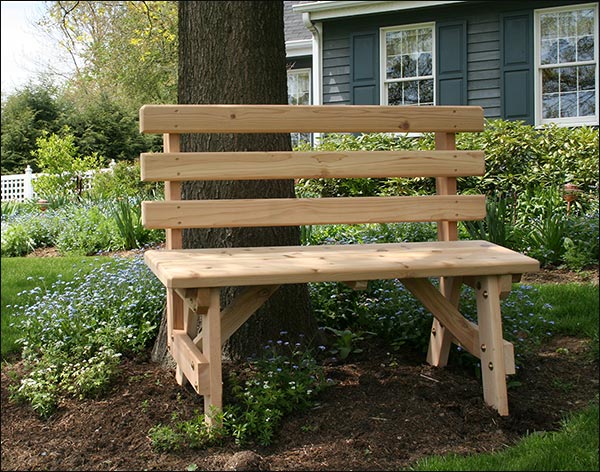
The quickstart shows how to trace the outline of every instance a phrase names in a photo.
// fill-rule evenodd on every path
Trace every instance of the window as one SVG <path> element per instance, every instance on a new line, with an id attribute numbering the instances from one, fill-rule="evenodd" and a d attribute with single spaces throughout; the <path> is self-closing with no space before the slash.
<path id="1" fill-rule="evenodd" d="M 290 69 L 287 73 L 288 99 L 288 104 L 293 105 L 307 105 L 311 104 L 311 69 Z M 311 138 L 310 133 L 291 133 L 292 147 L 296 147 L 297 145 L 302 143 L 311 142 Z"/>
<path id="2" fill-rule="evenodd" d="M 568 125 L 581 124 L 598 124 L 598 38 L 597 34 L 598 8 L 596 4 L 589 4 L 539 10 L 535 11 L 536 65 L 536 123 L 541 124 L 552 122 Z"/>
<path id="3" fill-rule="evenodd" d="M 429 23 L 402 27 L 386 28 L 381 30 L 382 71 L 381 76 L 383 80 L 381 103 L 391 105 L 433 105 L 435 101 L 434 96 L 434 23 Z"/>

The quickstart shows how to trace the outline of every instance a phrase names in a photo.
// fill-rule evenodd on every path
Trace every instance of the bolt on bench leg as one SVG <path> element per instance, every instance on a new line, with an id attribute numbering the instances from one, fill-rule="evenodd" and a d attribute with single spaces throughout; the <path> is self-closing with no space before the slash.
<path id="1" fill-rule="evenodd" d="M 508 416 L 508 400 L 506 382 L 506 372 L 504 358 L 504 349 L 500 303 L 501 288 L 499 276 L 486 276 L 476 278 L 476 290 L 477 312 L 479 331 L 480 354 L 484 398 L 485 402 L 496 409 L 501 416 Z"/>

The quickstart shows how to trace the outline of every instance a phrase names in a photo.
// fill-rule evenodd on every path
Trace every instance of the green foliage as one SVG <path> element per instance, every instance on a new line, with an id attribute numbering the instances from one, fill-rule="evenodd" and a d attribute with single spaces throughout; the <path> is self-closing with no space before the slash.
<path id="1" fill-rule="evenodd" d="M 93 175 L 91 190 L 88 192 L 91 198 L 98 200 L 105 199 L 136 198 L 140 200 L 147 199 L 156 199 L 156 195 L 162 194 L 163 183 L 142 182 L 140 175 L 140 165 L 138 160 L 131 163 L 124 161 L 118 162 L 111 168 L 111 172 L 98 172 Z"/>
<path id="2" fill-rule="evenodd" d="M 472 221 L 464 221 L 463 224 L 467 231 L 470 238 L 475 239 L 487 240 L 506 247 L 514 247 L 514 243 L 516 238 L 514 222 L 515 214 L 512 200 L 499 195 L 495 197 L 488 197 L 486 200 L 486 216 L 484 220 Z"/>
<path id="3" fill-rule="evenodd" d="M 376 334 L 371 332 L 353 332 L 349 329 L 336 329 L 329 327 L 324 328 L 335 335 L 334 345 L 330 352 L 335 356 L 337 356 L 341 359 L 346 359 L 349 355 L 353 353 L 357 354 L 362 352 L 362 348 L 356 347 L 357 342 L 363 341 L 365 339 L 365 335 L 370 336 Z"/>
<path id="4" fill-rule="evenodd" d="M 48 417 L 54 411 L 61 396 L 95 397 L 105 392 L 117 372 L 121 356 L 137 354 L 146 349 L 155 336 L 164 305 L 164 292 L 160 283 L 139 258 L 119 259 L 105 263 L 96 270 L 77 273 L 71 281 L 58 280 L 49 287 L 38 286 L 23 295 L 24 303 L 15 307 L 15 328 L 20 332 L 25 373 L 19 384 L 12 388 L 12 398 L 28 402 L 42 417 Z"/>
<path id="5" fill-rule="evenodd" d="M 58 92 L 56 88 L 48 83 L 44 82 L 37 85 L 28 85 L 2 100 L 1 123 L 1 166 L 2 174 L 22 173 L 28 164 L 36 173 L 39 169 L 32 154 L 37 149 L 36 140 L 41 137 L 43 132 L 52 133 L 58 132 L 64 123 L 63 119 L 64 105 L 57 96 Z"/>
<path id="6" fill-rule="evenodd" d="M 177 3 L 167 1 L 135 2 L 92 1 L 88 2 L 51 2 L 49 17 L 42 20 L 42 27 L 50 33 L 64 37 L 63 46 L 75 56 L 82 58 L 82 64 L 72 82 L 74 90 L 85 90 L 87 97 L 107 94 L 127 109 L 133 111 L 144 103 L 176 103 L 178 45 L 177 36 Z"/>
<path id="7" fill-rule="evenodd" d="M 2 226 L 1 245 L 1 255 L 4 257 L 16 257 L 25 255 L 32 251 L 35 245 L 25 225 L 21 223 L 16 223 L 9 226 L 7 225 L 5 230 L 5 225 Z"/>
<path id="8" fill-rule="evenodd" d="M 44 133 L 36 141 L 38 148 L 34 153 L 36 157 L 38 166 L 44 173 L 33 182 L 34 189 L 40 198 L 53 197 L 57 195 L 80 196 L 83 192 L 83 176 L 86 171 L 101 169 L 102 159 L 96 154 L 80 157 L 75 141 L 75 136 L 71 134 L 69 128 L 64 128 L 61 135 Z"/>
<path id="9" fill-rule="evenodd" d="M 115 205 L 113 211 L 113 216 L 119 233 L 121 237 L 123 248 L 128 250 L 142 247 L 147 243 L 153 240 L 152 236 L 156 235 L 156 231 L 146 229 L 142 224 L 141 215 L 141 201 L 134 199 L 130 199 L 122 198 L 115 201 Z"/>
<path id="10" fill-rule="evenodd" d="M 217 426 L 209 429 L 204 422 L 204 415 L 199 415 L 189 420 L 179 421 L 175 418 L 174 426 L 159 425 L 151 429 L 149 433 L 154 449 L 160 452 L 179 450 L 184 447 L 201 448 L 220 443 L 227 438 L 232 438 L 236 444 L 243 445 L 254 441 L 265 447 L 271 443 L 283 417 L 291 412 L 301 410 L 312 405 L 316 394 L 325 387 L 327 382 L 323 377 L 322 369 L 309 349 L 304 349 L 300 342 L 293 342 L 285 339 L 286 332 L 281 332 L 282 339 L 270 341 L 264 347 L 264 352 L 255 359 L 249 360 L 248 366 L 238 373 L 232 371 L 229 380 L 234 403 L 225 407 L 222 413 L 209 412 Z"/>

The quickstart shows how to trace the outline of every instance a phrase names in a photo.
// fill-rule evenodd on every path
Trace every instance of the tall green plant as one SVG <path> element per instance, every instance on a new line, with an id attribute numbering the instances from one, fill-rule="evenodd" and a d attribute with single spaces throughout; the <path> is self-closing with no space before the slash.
<path id="1" fill-rule="evenodd" d="M 36 140 L 37 149 L 34 153 L 38 166 L 45 174 L 39 176 L 33 183 L 34 189 L 41 198 L 50 198 L 60 195 L 81 195 L 83 187 L 83 174 L 87 171 L 100 169 L 102 159 L 96 154 L 80 157 L 75 142 L 75 136 L 71 134 L 69 127 L 64 127 L 61 135 L 43 132 L 41 137 Z"/>

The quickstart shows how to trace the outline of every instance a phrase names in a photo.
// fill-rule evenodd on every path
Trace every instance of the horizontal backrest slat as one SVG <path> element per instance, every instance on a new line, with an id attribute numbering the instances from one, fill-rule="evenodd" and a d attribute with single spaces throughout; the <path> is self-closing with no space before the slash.
<path id="1" fill-rule="evenodd" d="M 485 197 L 481 195 L 453 195 L 449 196 L 433 195 L 431 196 L 397 197 L 354 197 L 299 199 L 267 199 L 156 201 L 142 203 L 142 222 L 146 228 L 197 228 L 287 226 L 329 224 L 345 224 L 401 222 L 452 221 L 482 219 L 485 215 Z"/>
<path id="2" fill-rule="evenodd" d="M 484 153 L 480 151 L 350 151 L 346 152 L 231 152 L 209 153 L 145 153 L 141 155 L 141 178 L 145 181 L 226 180 L 282 179 L 307 178 L 356 178 L 371 177 L 375 178 L 398 177 L 458 177 L 484 174 Z"/>
<path id="3" fill-rule="evenodd" d="M 144 105 L 140 110 L 140 131 L 144 133 L 278 133 L 301 132 L 445 132 L 482 131 L 484 126 L 483 108 L 474 106 L 381 106 L 359 105 Z"/>

